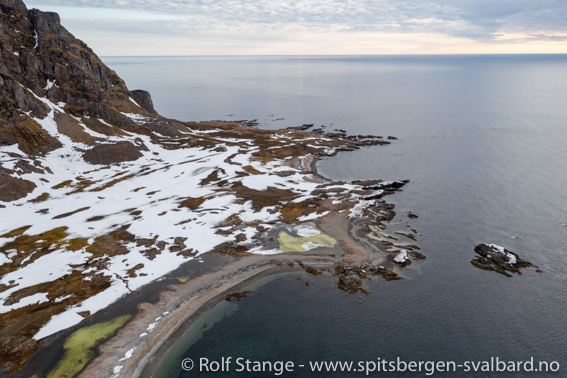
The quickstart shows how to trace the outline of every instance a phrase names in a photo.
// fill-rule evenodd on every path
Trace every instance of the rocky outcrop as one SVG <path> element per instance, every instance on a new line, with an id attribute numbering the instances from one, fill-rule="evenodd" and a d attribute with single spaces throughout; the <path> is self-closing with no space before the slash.
<path id="1" fill-rule="evenodd" d="M 354 294 L 359 292 L 368 293 L 363 287 L 363 279 L 367 279 L 378 275 L 389 281 L 392 280 L 401 280 L 402 278 L 391 269 L 381 266 L 377 266 L 369 264 L 364 264 L 360 266 L 348 266 L 341 262 L 335 266 L 334 272 L 338 279 L 337 284 L 338 288 L 350 294 Z"/>
<path id="2" fill-rule="evenodd" d="M 41 155 L 62 146 L 39 129 L 38 120 L 45 119 L 52 110 L 48 103 L 58 104 L 65 112 L 81 121 L 85 118 L 101 119 L 110 124 L 126 130 L 137 130 L 141 127 L 128 114 L 161 118 L 155 111 L 149 93 L 141 90 L 129 91 L 123 80 L 112 70 L 105 65 L 84 42 L 77 39 L 61 25 L 59 16 L 55 13 L 45 12 L 35 9 L 28 10 L 21 0 L 0 0 L 0 85 L 3 89 L 0 95 L 0 146 L 17 143 L 21 150 L 29 154 Z M 135 104 L 130 98 L 134 99 L 139 105 Z"/>
<path id="3" fill-rule="evenodd" d="M 156 110 L 154 108 L 153 102 L 151 98 L 151 96 L 149 92 L 142 90 L 135 90 L 131 91 L 132 98 L 143 108 L 149 112 L 153 114 L 157 114 Z"/>
<path id="4" fill-rule="evenodd" d="M 27 11 L 27 8 L 22 0 L 3 0 L 1 4 L 5 4 L 7 7 L 12 8 L 22 13 Z"/>
<path id="5" fill-rule="evenodd" d="M 522 274 L 521 269 L 526 268 L 533 268 L 538 272 L 542 272 L 538 267 L 527 261 L 523 260 L 515 253 L 497 245 L 491 244 L 478 244 L 474 250 L 479 256 L 472 260 L 471 263 L 474 266 L 484 270 L 490 270 L 495 271 L 508 277 L 512 276 L 510 273 Z"/>
<path id="6" fill-rule="evenodd" d="M 150 94 L 142 90 L 129 90 L 124 82 L 115 72 L 105 65 L 85 43 L 77 39 L 61 25 L 60 18 L 56 13 L 42 11 L 35 9 L 28 10 L 22 0 L 0 0 L 0 102 L 0 147 L 15 146 L 8 149 L 19 153 L 12 156 L 0 152 L 0 166 L 3 178 L 1 200 L 10 201 L 23 198 L 37 186 L 10 171 L 13 160 L 43 157 L 52 152 L 62 156 L 82 156 L 83 160 L 91 164 L 113 164 L 139 159 L 145 146 L 135 141 L 136 137 L 133 133 L 150 136 L 154 141 L 164 137 L 179 137 L 182 123 L 162 117 L 155 111 Z M 107 137 L 114 138 L 110 144 Z"/>

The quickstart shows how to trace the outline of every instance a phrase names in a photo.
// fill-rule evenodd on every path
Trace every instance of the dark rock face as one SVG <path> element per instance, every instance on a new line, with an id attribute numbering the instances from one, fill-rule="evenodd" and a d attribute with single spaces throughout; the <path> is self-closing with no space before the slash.
<path id="1" fill-rule="evenodd" d="M 4 3 L 7 7 L 15 9 L 19 11 L 20 12 L 26 12 L 27 10 L 27 8 L 22 0 L 3 0 L 2 3 L 3 5 Z"/>
<path id="2" fill-rule="evenodd" d="M 64 146 L 61 134 L 82 145 L 65 146 L 80 152 L 85 151 L 84 160 L 93 164 L 111 164 L 135 160 L 142 156 L 140 150 L 145 148 L 141 143 L 125 141 L 109 144 L 105 142 L 105 137 L 129 138 L 129 132 L 148 135 L 155 139 L 164 136 L 179 136 L 180 123 L 160 116 L 155 110 L 149 93 L 142 90 L 129 91 L 123 80 L 102 62 L 86 44 L 76 38 L 61 25 L 58 14 L 34 9 L 28 10 L 22 0 L 0 0 L 0 147 L 15 145 L 28 157 L 39 158 Z M 16 176 L 11 170 L 3 170 L 0 200 L 10 201 L 23 198 L 37 186 Z"/>
<path id="3" fill-rule="evenodd" d="M 495 245 L 480 244 L 476 246 L 474 250 L 480 256 L 470 261 L 472 265 L 481 269 L 495 271 L 508 277 L 513 276 L 509 273 L 523 274 L 520 269 L 525 268 L 534 268 L 537 272 L 541 272 L 538 267 L 527 261 L 521 259 L 516 253 Z"/>
<path id="4" fill-rule="evenodd" d="M 153 101 L 152 101 L 150 93 L 146 91 L 142 90 L 133 90 L 132 92 L 131 90 L 132 97 L 140 106 L 149 112 L 153 114 L 157 114 L 156 110 L 154 108 Z"/>
<path id="5" fill-rule="evenodd" d="M 0 93 L 0 145 L 18 143 L 26 153 L 40 155 L 61 147 L 47 136 L 43 135 L 31 125 L 38 119 L 44 119 L 52 109 L 38 98 L 44 98 L 53 103 L 63 106 L 66 112 L 76 117 L 89 117 L 100 119 L 122 128 L 137 128 L 137 123 L 120 113 L 131 113 L 156 116 L 150 96 L 146 91 L 130 92 L 121 78 L 101 61 L 86 44 L 76 38 L 61 25 L 59 16 L 55 13 L 45 12 L 34 9 L 28 11 L 24 3 L 19 0 L 0 0 L 0 85 L 3 89 Z M 136 106 L 129 98 L 131 94 L 142 107 Z"/>

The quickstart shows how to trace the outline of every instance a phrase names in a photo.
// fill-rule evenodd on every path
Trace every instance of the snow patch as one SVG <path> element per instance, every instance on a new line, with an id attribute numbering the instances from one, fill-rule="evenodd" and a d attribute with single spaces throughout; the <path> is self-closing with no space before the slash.
<path id="1" fill-rule="evenodd" d="M 307 237 L 321 234 L 321 231 L 316 228 L 313 224 L 303 224 L 297 226 L 291 229 L 299 236 L 302 237 Z"/>
<path id="2" fill-rule="evenodd" d="M 326 247 L 323 244 L 315 242 L 304 242 L 306 243 L 302 243 L 301 246 L 305 251 L 309 251 L 320 247 Z"/>
<path id="3" fill-rule="evenodd" d="M 151 119 L 148 117 L 146 117 L 139 114 L 133 113 L 127 113 L 121 112 L 121 114 L 122 114 L 134 121 L 136 123 L 141 125 L 146 123 Z"/>
<path id="4" fill-rule="evenodd" d="M 45 88 L 43 89 L 47 90 L 50 90 L 54 85 L 56 80 L 52 81 L 48 79 L 47 82 L 47 84 Z"/>
<path id="5" fill-rule="evenodd" d="M 395 262 L 399 263 L 403 263 L 409 260 L 408 254 L 406 249 L 402 249 L 396 256 L 394 259 Z"/>
<path id="6" fill-rule="evenodd" d="M 503 254 L 507 256 L 509 260 L 508 259 L 508 263 L 512 265 L 517 263 L 517 259 L 515 255 L 510 253 L 508 253 L 506 252 L 504 247 L 494 244 L 486 244 L 490 247 L 495 251 L 500 254 Z"/>
<path id="7" fill-rule="evenodd" d="M 25 307 L 29 305 L 36 304 L 48 301 L 47 294 L 48 293 L 37 293 L 32 295 L 25 297 L 21 299 L 16 303 L 10 306 L 12 311 L 13 310 Z"/>
<path id="8" fill-rule="evenodd" d="M 302 222 L 309 221 L 320 218 L 330 213 L 327 211 L 319 214 L 316 212 L 303 216 L 297 218 L 298 220 Z"/>
<path id="9" fill-rule="evenodd" d="M 12 260 L 5 255 L 4 253 L 0 253 L 0 266 L 7 263 L 10 263 Z"/>
<path id="10" fill-rule="evenodd" d="M 39 330 L 33 338 L 36 340 L 46 337 L 55 333 L 63 329 L 65 329 L 79 323 L 84 318 L 75 312 L 72 319 L 68 316 L 62 316 L 56 315 L 50 319 L 48 323 Z M 73 320 L 70 323 L 69 320 Z"/>
<path id="11" fill-rule="evenodd" d="M 254 190 L 263 191 L 267 190 L 269 186 L 273 186 L 275 185 L 274 181 L 269 179 L 263 175 L 250 175 L 242 178 L 242 184 L 247 187 Z"/>
<path id="12" fill-rule="evenodd" d="M 121 371 L 123 367 L 122 365 L 118 365 L 113 368 L 113 376 L 112 374 L 111 378 L 117 378 L 119 376 L 120 372 Z"/>
<path id="13" fill-rule="evenodd" d="M 364 210 L 368 205 L 368 201 L 360 199 L 358 202 L 350 211 L 349 218 L 356 218 L 361 217 Z"/>
<path id="14" fill-rule="evenodd" d="M 131 97 L 129 97 L 129 100 L 137 106 L 141 108 L 141 106 Z"/>
<path id="15" fill-rule="evenodd" d="M 133 356 L 134 352 L 137 348 L 138 347 L 134 347 L 132 348 L 126 352 L 125 356 L 118 361 L 121 362 L 129 359 Z"/>

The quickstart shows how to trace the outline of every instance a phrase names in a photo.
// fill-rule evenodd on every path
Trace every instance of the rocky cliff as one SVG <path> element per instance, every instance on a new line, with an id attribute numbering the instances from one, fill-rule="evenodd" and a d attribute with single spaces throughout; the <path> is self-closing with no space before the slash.
<path id="1" fill-rule="evenodd" d="M 149 92 L 140 90 L 130 91 L 122 79 L 102 62 L 85 43 L 77 39 L 61 25 L 59 16 L 55 13 L 43 12 L 36 9 L 28 10 L 22 0 L 0 0 L 0 116 L 0 146 L 17 145 L 19 150 L 30 156 L 42 156 L 63 146 L 59 133 L 80 144 L 73 146 L 74 150 L 86 154 L 87 161 L 104 164 L 132 160 L 140 155 L 135 151 L 140 147 L 130 141 L 123 141 L 119 148 L 109 145 L 107 137 L 125 136 L 128 131 L 154 136 L 153 131 L 159 131 L 161 135 L 178 135 L 176 122 L 161 117 L 155 112 Z M 3 178 L 0 184 L 0 200 L 12 200 L 24 197 L 33 189 L 33 184 L 10 178 L 10 172 L 3 168 L 0 173 Z M 51 132 L 40 123 L 52 120 L 54 126 Z"/>

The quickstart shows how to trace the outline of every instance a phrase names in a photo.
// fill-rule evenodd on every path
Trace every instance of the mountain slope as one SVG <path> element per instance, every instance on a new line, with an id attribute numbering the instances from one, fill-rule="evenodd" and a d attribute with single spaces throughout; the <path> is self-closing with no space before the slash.
<path id="1" fill-rule="evenodd" d="M 129 141 L 123 141 L 119 148 L 109 147 L 107 136 L 126 136 L 128 131 L 152 135 L 151 129 L 137 121 L 147 116 L 147 124 L 153 123 L 153 129 L 170 136 L 179 135 L 173 121 L 166 121 L 155 113 L 149 94 L 144 91 L 129 91 L 124 82 L 96 56 L 88 46 L 77 39 L 62 26 L 58 15 L 33 9 L 28 11 L 21 0 L 1 0 L 0 5 L 0 87 L 0 146 L 18 145 L 19 150 L 30 156 L 42 156 L 63 146 L 60 135 L 78 144 L 72 148 L 83 155 L 87 161 L 109 163 L 133 160 L 138 157 L 137 148 Z M 0 199 L 8 201 L 25 197 L 34 187 L 32 183 L 10 177 L 9 173 L 4 168 L 0 173 L 4 179 L 1 184 Z M 32 160 L 36 170 L 43 169 L 36 160 Z M 49 129 L 47 120 L 58 127 Z"/>

